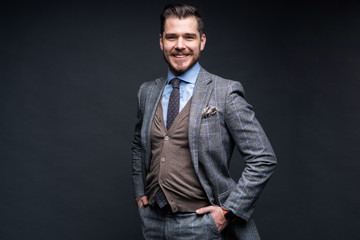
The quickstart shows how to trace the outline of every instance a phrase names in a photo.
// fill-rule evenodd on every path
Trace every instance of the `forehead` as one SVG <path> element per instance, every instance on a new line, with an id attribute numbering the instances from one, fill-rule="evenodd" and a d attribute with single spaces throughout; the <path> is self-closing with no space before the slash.
<path id="1" fill-rule="evenodd" d="M 190 33 L 198 33 L 198 24 L 195 16 L 191 16 L 184 18 L 181 19 L 175 16 L 171 16 L 165 20 L 164 29 L 164 33 L 175 33 L 179 34 Z"/>

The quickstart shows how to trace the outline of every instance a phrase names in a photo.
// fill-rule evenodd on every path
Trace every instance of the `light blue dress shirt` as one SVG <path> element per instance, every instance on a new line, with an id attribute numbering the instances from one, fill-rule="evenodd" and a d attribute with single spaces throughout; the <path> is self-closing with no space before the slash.
<path id="1" fill-rule="evenodd" d="M 172 91 L 172 86 L 170 82 L 173 78 L 178 78 L 182 80 L 180 83 L 179 92 L 180 90 L 180 101 L 179 112 L 182 110 L 189 100 L 192 97 L 195 84 L 197 78 L 200 70 L 200 66 L 198 62 L 195 65 L 187 71 L 181 75 L 177 76 L 173 75 L 168 69 L 167 82 L 167 83 L 164 89 L 161 102 L 163 110 L 163 116 L 165 125 L 166 127 L 167 119 L 167 114 L 169 98 Z"/>

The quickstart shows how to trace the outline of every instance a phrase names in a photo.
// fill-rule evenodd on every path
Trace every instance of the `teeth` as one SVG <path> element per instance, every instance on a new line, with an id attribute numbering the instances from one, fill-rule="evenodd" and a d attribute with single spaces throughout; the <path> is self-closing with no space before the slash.
<path id="1" fill-rule="evenodd" d="M 182 55 L 175 55 L 175 57 L 180 58 L 184 58 L 186 56 Z"/>

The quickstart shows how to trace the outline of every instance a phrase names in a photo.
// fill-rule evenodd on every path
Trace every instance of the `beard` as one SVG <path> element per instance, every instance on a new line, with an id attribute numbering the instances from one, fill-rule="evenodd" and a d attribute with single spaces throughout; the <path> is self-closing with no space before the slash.
<path id="1" fill-rule="evenodd" d="M 164 51 L 163 52 L 163 57 L 165 61 L 168 65 L 171 72 L 176 76 L 178 76 L 184 73 L 194 66 L 198 61 L 200 57 L 200 50 L 199 48 L 198 54 L 199 55 L 197 55 L 192 52 L 188 51 L 184 52 L 180 51 L 174 51 L 167 55 L 166 55 Z M 176 61 L 172 59 L 171 58 L 176 55 L 184 55 L 188 57 L 190 57 L 191 58 L 183 62 L 181 61 Z"/>

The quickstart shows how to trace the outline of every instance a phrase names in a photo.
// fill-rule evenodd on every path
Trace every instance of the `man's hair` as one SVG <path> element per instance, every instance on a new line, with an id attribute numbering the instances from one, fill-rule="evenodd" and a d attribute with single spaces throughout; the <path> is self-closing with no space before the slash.
<path id="1" fill-rule="evenodd" d="M 204 25 L 203 20 L 199 12 L 195 7 L 188 5 L 180 3 L 172 3 L 174 4 L 169 4 L 165 6 L 160 16 L 160 23 L 161 21 L 160 30 L 160 34 L 162 35 L 164 31 L 165 22 L 168 17 L 174 16 L 180 19 L 193 16 L 196 17 L 197 22 L 198 26 L 198 30 L 200 34 L 200 38 L 201 37 L 203 33 Z"/>

